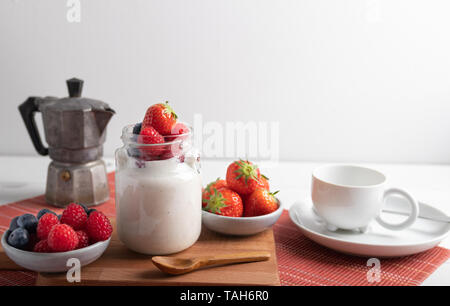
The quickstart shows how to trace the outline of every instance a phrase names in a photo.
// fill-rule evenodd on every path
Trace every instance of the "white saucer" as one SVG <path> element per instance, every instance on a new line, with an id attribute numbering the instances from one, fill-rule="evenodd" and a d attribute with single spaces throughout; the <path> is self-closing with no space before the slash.
<path id="1" fill-rule="evenodd" d="M 321 218 L 314 213 L 311 200 L 309 199 L 304 201 L 295 203 L 289 210 L 289 215 L 291 219 L 299 228 L 304 235 L 317 243 L 334 250 L 348 254 L 367 257 L 397 257 L 410 255 L 422 252 L 431 249 L 440 243 L 448 234 L 450 230 L 450 223 L 433 221 L 420 218 L 409 228 L 401 231 L 394 231 L 388 230 L 382 227 L 374 221 L 370 224 L 369 229 L 366 233 L 361 233 L 357 231 L 338 230 L 334 232 L 328 231 L 325 224 Z M 405 211 L 407 206 L 402 198 L 391 197 L 385 207 L 397 211 Z M 429 216 L 436 216 L 445 217 L 446 215 L 441 211 L 426 204 L 420 203 L 420 212 Z M 383 217 L 386 221 L 393 222 L 400 222 L 404 220 L 405 216 L 383 213 Z"/>

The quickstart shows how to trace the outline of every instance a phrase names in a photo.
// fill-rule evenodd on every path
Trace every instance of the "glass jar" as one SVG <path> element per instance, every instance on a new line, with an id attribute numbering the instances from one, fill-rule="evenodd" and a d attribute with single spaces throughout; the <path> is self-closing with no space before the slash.
<path id="1" fill-rule="evenodd" d="M 188 133 L 176 136 L 165 136 L 165 144 L 144 144 L 141 137 L 147 137 L 133 134 L 134 125 L 124 126 L 122 133 L 123 147 L 116 150 L 115 157 L 116 164 L 115 181 L 116 214 L 117 230 L 120 239 L 129 249 L 141 253 L 155 255 L 161 255 L 179 252 L 193 245 L 198 239 L 201 229 L 201 202 L 202 184 L 201 180 L 199 155 L 192 145 L 192 127 Z"/>

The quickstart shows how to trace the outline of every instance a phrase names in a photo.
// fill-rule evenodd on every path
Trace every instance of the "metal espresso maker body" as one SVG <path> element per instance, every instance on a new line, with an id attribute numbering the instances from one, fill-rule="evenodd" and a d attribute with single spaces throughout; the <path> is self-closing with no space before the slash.
<path id="1" fill-rule="evenodd" d="M 46 97 L 30 97 L 20 105 L 19 109 L 33 144 L 38 153 L 42 155 L 49 155 L 52 160 L 48 168 L 47 181 L 45 197 L 48 203 L 63 208 L 72 202 L 78 202 L 90 206 L 99 204 L 109 199 L 109 189 L 105 164 L 102 159 L 104 142 L 106 137 L 106 127 L 110 119 L 115 113 L 107 104 L 101 101 L 81 97 L 83 81 L 79 79 L 73 78 L 67 81 L 69 96 L 64 98 Z M 48 149 L 43 145 L 34 118 L 36 112 L 42 113 L 44 131 Z"/>

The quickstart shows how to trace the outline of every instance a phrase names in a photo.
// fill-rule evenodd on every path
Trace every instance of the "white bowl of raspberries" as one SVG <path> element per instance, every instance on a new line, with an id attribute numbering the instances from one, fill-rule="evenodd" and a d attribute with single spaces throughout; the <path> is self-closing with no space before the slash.
<path id="1" fill-rule="evenodd" d="M 7 256 L 17 264 L 29 270 L 40 272 L 64 272 L 73 267 L 73 261 L 68 260 L 73 258 L 78 259 L 81 266 L 88 265 L 100 257 L 108 247 L 113 229 L 109 220 L 102 212 L 87 208 L 84 204 L 71 203 L 65 209 L 62 214 L 58 215 L 49 209 L 43 209 L 35 216 L 31 214 L 25 214 L 12 219 L 9 228 L 2 237 L 1 244 Z"/>
<path id="2" fill-rule="evenodd" d="M 283 209 L 281 202 L 276 196 L 278 192 L 271 192 L 268 180 L 268 178 L 261 174 L 258 166 L 247 160 L 238 160 L 230 164 L 227 168 L 225 181 L 219 178 L 215 181 L 207 185 L 202 194 L 202 222 L 209 229 L 219 233 L 230 235 L 253 235 L 261 232 L 271 227 L 278 220 L 282 213 Z"/>

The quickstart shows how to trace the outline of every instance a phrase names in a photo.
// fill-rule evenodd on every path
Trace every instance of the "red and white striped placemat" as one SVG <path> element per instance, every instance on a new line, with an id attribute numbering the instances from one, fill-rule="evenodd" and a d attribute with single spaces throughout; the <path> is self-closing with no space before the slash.
<path id="1" fill-rule="evenodd" d="M 371 285 L 412 286 L 419 285 L 439 267 L 450 258 L 450 250 L 440 247 L 436 247 L 426 252 L 410 256 L 390 259 L 380 259 L 379 282 L 373 281 L 374 275 L 369 271 L 373 266 L 367 266 L 367 258 L 346 255 L 334 251 L 317 244 L 303 235 L 289 217 L 286 210 L 274 227 L 274 231 L 280 280 L 282 285 L 339 286 L 367 286 Z M 372 282 L 368 282 L 368 273 L 372 278 Z"/>
<path id="2" fill-rule="evenodd" d="M 380 275 L 379 282 L 369 282 L 367 276 L 369 271 L 372 267 L 367 266 L 367 259 L 341 254 L 321 246 L 306 238 L 297 228 L 289 218 L 287 211 L 284 211 L 280 219 L 274 226 L 274 231 L 279 274 L 281 285 L 287 286 L 306 285 L 313 286 L 380 285 L 407 285 L 412 286 L 419 285 L 441 265 L 450 258 L 450 250 L 441 247 L 437 247 L 420 254 L 394 259 L 381 259 Z M 39 196 L 0 207 L 0 232 L 3 233 L 8 227 L 11 219 L 15 216 L 26 213 L 36 214 L 41 209 L 46 207 L 58 213 L 62 212 L 62 209 L 56 209 L 46 203 L 43 196 Z M 36 280 L 36 273 L 28 271 L 4 271 L 0 272 L 0 285 L 34 285 Z M 114 190 L 114 172 L 108 175 L 111 196 L 109 201 L 95 208 L 102 211 L 109 217 L 115 217 Z"/>

